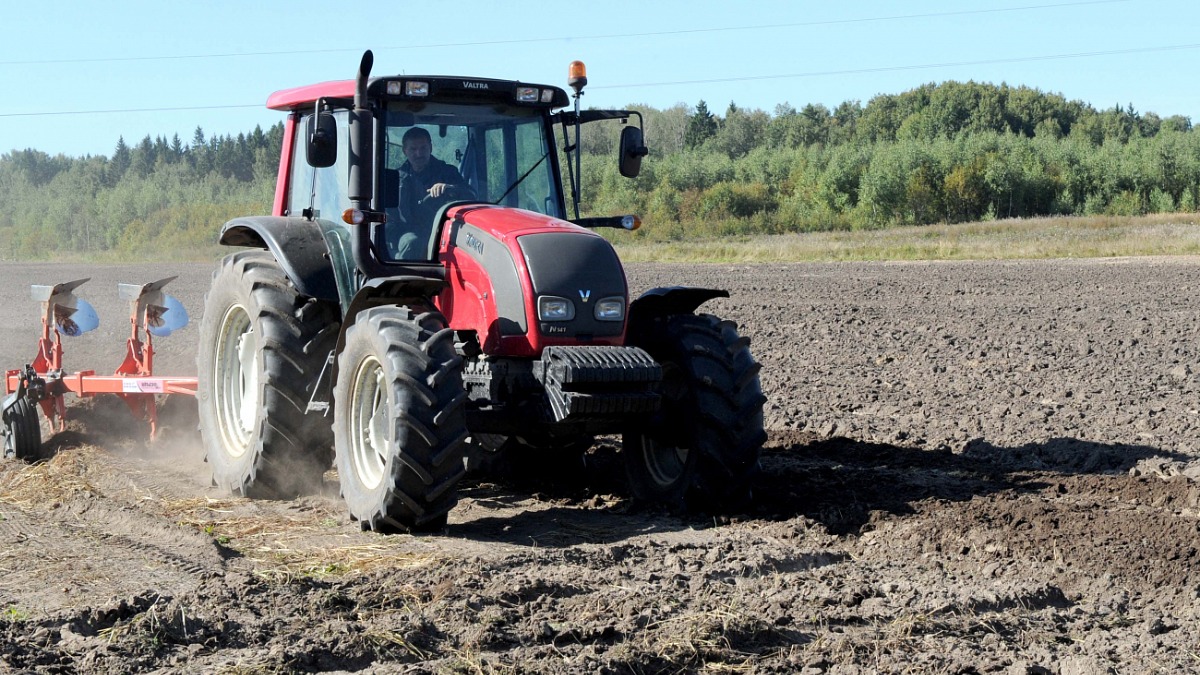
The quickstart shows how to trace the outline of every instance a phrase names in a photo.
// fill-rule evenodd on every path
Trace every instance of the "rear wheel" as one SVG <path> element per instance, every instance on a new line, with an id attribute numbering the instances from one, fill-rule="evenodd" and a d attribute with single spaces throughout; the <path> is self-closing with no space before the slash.
<path id="1" fill-rule="evenodd" d="M 662 503 L 679 510 L 722 510 L 741 505 L 749 495 L 749 483 L 766 437 L 763 428 L 763 397 L 758 375 L 760 367 L 749 352 L 749 340 L 738 335 L 735 324 L 707 315 L 680 315 L 659 319 L 653 329 L 645 332 L 640 345 L 663 366 L 663 404 L 660 412 L 646 423 L 624 433 L 622 452 L 631 491 L 638 500 Z"/>
<path id="2" fill-rule="evenodd" d="M 332 350 L 338 334 L 338 316 L 330 304 L 300 295 L 268 251 L 244 251 L 226 257 L 212 279 L 201 324 L 198 360 L 198 398 L 201 430 L 214 482 L 223 489 L 245 495 L 288 498 L 316 490 L 332 459 L 332 436 L 327 418 L 305 412 L 328 353 Z"/>
<path id="3" fill-rule="evenodd" d="M 509 440 L 507 436 L 497 434 L 484 433 L 473 434 L 468 438 L 464 453 L 464 466 L 468 474 L 485 475 L 497 473 L 502 467 L 507 457 L 507 444 Z"/>
<path id="4" fill-rule="evenodd" d="M 457 485 L 464 473 L 465 421 L 466 394 L 462 383 L 461 360 L 454 348 L 454 334 L 441 314 L 424 307 L 381 306 L 362 311 L 346 333 L 344 348 L 339 358 L 335 399 L 334 430 L 337 468 L 343 496 L 351 514 L 367 528 L 379 530 L 434 531 L 444 528 L 448 514 L 457 502 Z"/>
<path id="5" fill-rule="evenodd" d="M 4 444 L 4 456 L 26 460 L 38 458 L 41 451 L 41 429 L 36 405 L 29 398 L 21 396 L 6 413 L 3 421 L 5 429 Z"/>

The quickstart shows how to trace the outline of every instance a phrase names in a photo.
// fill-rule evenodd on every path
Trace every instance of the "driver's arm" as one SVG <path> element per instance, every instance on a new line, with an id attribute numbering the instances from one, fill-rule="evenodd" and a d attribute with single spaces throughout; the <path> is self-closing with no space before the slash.
<path id="1" fill-rule="evenodd" d="M 428 191 L 428 196 L 436 198 L 444 196 L 459 199 L 474 199 L 474 194 L 461 174 L 452 165 L 444 164 L 441 169 L 435 183 Z"/>

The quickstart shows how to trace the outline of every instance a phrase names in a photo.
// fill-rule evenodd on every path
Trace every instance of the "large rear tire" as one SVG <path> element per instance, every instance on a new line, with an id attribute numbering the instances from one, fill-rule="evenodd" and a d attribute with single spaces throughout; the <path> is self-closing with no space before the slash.
<path id="1" fill-rule="evenodd" d="M 319 489 L 322 474 L 332 465 L 332 436 L 327 417 L 305 413 L 325 361 L 339 334 L 339 317 L 333 305 L 300 294 L 268 251 L 243 251 L 225 257 L 213 277 L 200 328 L 200 346 L 197 360 L 200 427 L 214 483 L 227 491 L 253 497 L 289 498 Z"/>
<path id="2" fill-rule="evenodd" d="M 342 493 L 352 517 L 360 521 L 364 528 L 388 531 L 437 531 L 445 527 L 448 512 L 457 504 L 457 485 L 464 474 L 464 452 L 467 435 L 465 417 L 466 393 L 462 383 L 461 360 L 454 347 L 454 334 L 441 314 L 424 307 L 383 306 L 364 310 L 346 332 L 344 348 L 339 358 L 335 400 L 334 427 L 336 461 Z"/>
<path id="3" fill-rule="evenodd" d="M 763 398 L 758 374 L 760 367 L 748 350 L 749 339 L 740 336 L 734 324 L 709 315 L 677 315 L 659 319 L 653 327 L 634 339 L 663 366 L 663 406 L 648 422 L 624 433 L 622 451 L 631 492 L 637 500 L 663 504 L 675 510 L 718 512 L 742 506 L 750 496 L 750 483 L 766 438 L 763 426 Z"/>

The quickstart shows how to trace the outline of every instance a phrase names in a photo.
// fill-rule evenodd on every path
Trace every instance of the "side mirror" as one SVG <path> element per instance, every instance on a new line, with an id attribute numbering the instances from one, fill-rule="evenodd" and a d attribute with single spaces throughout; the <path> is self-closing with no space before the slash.
<path id="1" fill-rule="evenodd" d="M 337 130 L 335 118 L 329 111 L 321 111 L 308 118 L 306 131 L 307 137 L 306 158 L 309 165 L 318 168 L 324 168 L 332 166 L 335 162 L 337 153 Z"/>
<path id="2" fill-rule="evenodd" d="M 648 154 L 648 150 L 643 144 L 643 136 L 642 131 L 639 127 L 627 126 L 622 129 L 619 146 L 619 171 L 622 176 L 629 178 L 633 178 L 639 175 L 642 158 Z"/>

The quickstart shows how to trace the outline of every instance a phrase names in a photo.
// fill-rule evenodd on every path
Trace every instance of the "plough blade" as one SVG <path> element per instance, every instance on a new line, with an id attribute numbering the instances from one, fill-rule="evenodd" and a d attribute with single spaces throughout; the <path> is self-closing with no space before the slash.
<path id="1" fill-rule="evenodd" d="M 131 316 L 136 325 L 159 337 L 164 337 L 186 326 L 189 320 L 187 312 L 178 300 L 162 291 L 163 287 L 178 277 L 174 276 L 145 284 L 118 284 L 118 292 L 120 299 L 131 302 Z"/>
<path id="2" fill-rule="evenodd" d="M 90 278 L 86 278 L 75 281 L 62 283 L 53 286 L 47 285 L 31 285 L 32 298 L 36 301 L 46 302 L 54 299 L 56 303 L 62 301 L 55 299 L 55 296 L 69 296 L 73 297 L 73 290 L 90 280 Z"/>
<path id="3" fill-rule="evenodd" d="M 48 328 L 51 320 L 60 333 L 72 337 L 77 337 L 93 330 L 99 326 L 99 318 L 91 304 L 75 295 L 74 290 L 91 279 L 85 278 L 52 286 L 46 285 L 31 285 L 31 295 L 33 299 L 43 303 L 43 316 Z"/>

